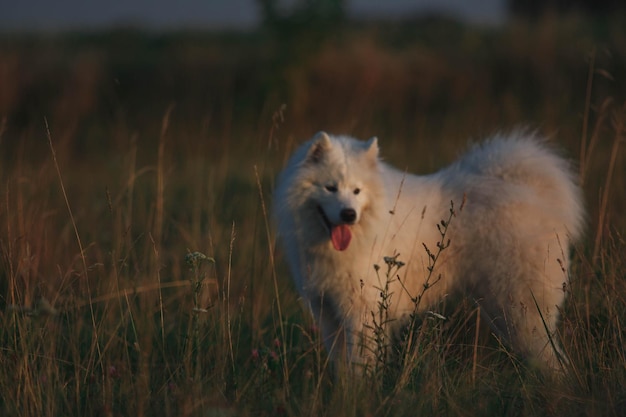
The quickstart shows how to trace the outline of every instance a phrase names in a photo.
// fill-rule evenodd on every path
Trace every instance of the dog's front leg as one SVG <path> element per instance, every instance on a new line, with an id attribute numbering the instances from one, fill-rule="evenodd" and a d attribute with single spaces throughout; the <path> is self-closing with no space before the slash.
<path id="1" fill-rule="evenodd" d="M 319 327 L 322 340 L 337 373 L 342 369 L 351 369 L 357 374 L 363 374 L 372 363 L 377 348 L 373 328 L 369 323 L 363 309 L 356 310 L 353 306 L 346 311 L 342 311 L 336 306 L 332 297 L 322 295 L 311 299 L 311 308 Z"/>

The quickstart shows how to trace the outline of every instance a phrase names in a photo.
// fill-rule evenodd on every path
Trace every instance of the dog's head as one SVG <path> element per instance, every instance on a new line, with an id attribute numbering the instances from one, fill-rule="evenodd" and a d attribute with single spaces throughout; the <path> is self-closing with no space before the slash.
<path id="1" fill-rule="evenodd" d="M 351 242 L 354 227 L 358 225 L 371 203 L 371 199 L 377 193 L 372 190 L 378 187 L 378 151 L 377 138 L 373 137 L 367 141 L 360 141 L 344 136 L 330 136 L 324 132 L 320 132 L 309 142 L 309 146 L 301 167 L 307 179 L 306 184 L 309 196 L 307 205 L 314 210 L 319 225 L 323 227 L 334 248 L 339 251 L 347 250 Z"/>

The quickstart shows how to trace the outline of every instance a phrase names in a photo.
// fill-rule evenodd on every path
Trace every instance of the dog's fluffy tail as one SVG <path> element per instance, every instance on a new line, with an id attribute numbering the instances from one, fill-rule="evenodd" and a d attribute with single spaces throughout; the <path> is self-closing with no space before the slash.
<path id="1" fill-rule="evenodd" d="M 496 134 L 486 141 L 473 147 L 464 157 L 450 168 L 461 171 L 466 175 L 501 180 L 512 185 L 516 184 L 532 188 L 546 204 L 546 209 L 558 214 L 560 221 L 566 228 L 572 241 L 579 239 L 582 233 L 584 224 L 584 208 L 582 192 L 572 163 L 560 155 L 550 145 L 545 138 L 523 131 L 518 131 L 511 134 Z"/>

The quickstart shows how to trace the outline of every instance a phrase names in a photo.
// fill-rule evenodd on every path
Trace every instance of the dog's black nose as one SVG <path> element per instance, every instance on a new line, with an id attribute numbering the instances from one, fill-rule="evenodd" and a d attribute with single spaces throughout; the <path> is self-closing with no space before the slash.
<path id="1" fill-rule="evenodd" d="M 347 223 L 353 223 L 356 219 L 357 215 L 355 210 L 350 208 L 346 208 L 341 210 L 340 215 L 341 220 Z"/>

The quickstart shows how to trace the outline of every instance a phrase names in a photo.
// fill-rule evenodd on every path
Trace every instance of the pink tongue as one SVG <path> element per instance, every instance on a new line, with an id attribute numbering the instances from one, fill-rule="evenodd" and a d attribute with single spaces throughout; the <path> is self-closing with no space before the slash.
<path id="1" fill-rule="evenodd" d="M 341 225 L 337 225 L 332 227 L 331 234 L 331 238 L 334 248 L 339 251 L 342 251 L 348 248 L 351 240 L 351 233 L 350 229 L 347 225 L 343 224 Z"/>

